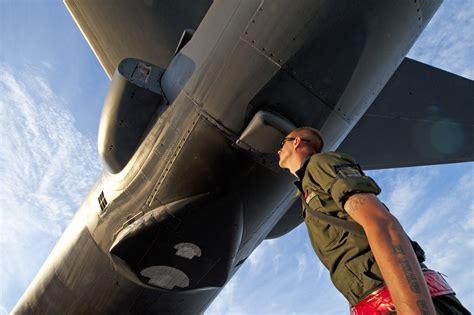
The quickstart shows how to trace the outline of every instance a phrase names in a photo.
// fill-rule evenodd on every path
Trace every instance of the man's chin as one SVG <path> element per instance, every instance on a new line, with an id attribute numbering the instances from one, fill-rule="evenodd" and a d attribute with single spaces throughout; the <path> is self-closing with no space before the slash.
<path id="1" fill-rule="evenodd" d="M 286 168 L 282 160 L 279 160 L 279 167 L 283 169 L 285 169 Z"/>

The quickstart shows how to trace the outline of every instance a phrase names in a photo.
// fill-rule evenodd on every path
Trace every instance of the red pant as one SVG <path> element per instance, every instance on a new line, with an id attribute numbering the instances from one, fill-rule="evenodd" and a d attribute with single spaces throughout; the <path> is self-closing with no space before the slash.
<path id="1" fill-rule="evenodd" d="M 385 286 L 377 290 L 367 296 L 351 309 L 351 315 L 375 315 L 384 314 L 395 311 L 395 308 L 388 290 Z M 431 296 L 434 297 L 452 293 L 454 293 L 453 289 L 449 285 L 440 273 L 431 270 L 423 272 Z"/>

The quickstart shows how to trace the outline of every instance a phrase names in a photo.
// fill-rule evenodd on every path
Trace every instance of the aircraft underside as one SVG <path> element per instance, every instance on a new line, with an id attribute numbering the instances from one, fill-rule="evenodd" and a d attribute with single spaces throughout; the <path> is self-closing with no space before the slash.
<path id="1" fill-rule="evenodd" d="M 301 223 L 299 204 L 295 203 L 292 177 L 278 168 L 276 154 L 282 137 L 295 126 L 310 126 L 320 129 L 325 138 L 326 150 L 336 150 L 377 97 L 403 60 L 405 55 L 439 5 L 439 1 L 362 1 L 238 1 L 194 2 L 187 13 L 183 0 L 173 4 L 157 1 L 158 5 L 121 3 L 107 7 L 101 1 L 94 5 L 70 0 L 67 4 L 112 80 L 110 91 L 105 101 L 99 133 L 99 150 L 106 169 L 37 276 L 12 313 L 54 314 L 59 313 L 156 313 L 191 314 L 202 313 L 252 252 L 264 239 L 281 236 Z M 149 29 L 129 24 L 130 32 L 148 37 L 151 23 L 160 15 L 168 22 L 161 26 L 170 33 L 182 32 L 187 19 L 195 24 L 196 32 L 187 31 L 180 40 L 172 36 L 156 43 L 147 42 L 143 50 L 136 42 L 107 50 L 107 40 L 120 40 L 120 32 L 113 32 L 114 24 L 124 20 L 129 5 L 136 5 Z M 440 157 L 434 162 L 472 159 L 472 151 L 467 151 L 448 157 Z M 98 16 L 109 8 L 112 16 L 99 21 Z M 387 167 L 391 165 L 369 161 L 375 167 Z M 397 160 L 392 165 L 402 166 L 409 162 Z M 181 12 L 184 20 L 173 20 Z M 473 82 L 460 89 L 468 91 Z"/>

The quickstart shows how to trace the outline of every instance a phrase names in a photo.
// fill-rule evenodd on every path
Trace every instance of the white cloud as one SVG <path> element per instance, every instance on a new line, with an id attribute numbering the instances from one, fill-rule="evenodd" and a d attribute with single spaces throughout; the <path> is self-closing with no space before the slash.
<path id="1" fill-rule="evenodd" d="M 428 183 L 422 174 L 411 175 L 409 174 L 400 174 L 394 178 L 393 189 L 389 195 L 388 201 L 391 206 L 392 211 L 399 216 L 403 216 L 407 211 L 411 209 L 416 200 L 425 195 L 426 191 L 427 183 Z"/>
<path id="2" fill-rule="evenodd" d="M 51 63 L 47 61 L 43 60 L 41 63 L 41 65 L 45 68 L 49 70 L 53 69 L 53 67 Z"/>
<path id="3" fill-rule="evenodd" d="M 308 266 L 308 261 L 307 256 L 305 253 L 301 253 L 301 252 L 297 254 L 297 265 L 298 279 L 301 281 L 306 271 Z"/>
<path id="4" fill-rule="evenodd" d="M 421 168 L 412 168 L 372 171 L 371 170 L 369 175 L 375 177 L 382 189 L 382 193 L 379 198 L 385 203 L 392 213 L 402 221 L 404 221 L 414 214 L 418 205 L 429 196 L 428 188 L 431 182 L 437 177 L 438 173 L 435 168 L 423 167 Z"/>
<path id="5" fill-rule="evenodd" d="M 317 262 L 317 270 L 316 277 L 315 281 L 319 281 L 323 276 L 323 275 L 328 273 L 327 269 L 325 268 L 323 264 L 319 262 L 318 264 Z M 317 257 L 313 258 L 316 259 L 316 258 Z"/>
<path id="6" fill-rule="evenodd" d="M 248 258 L 246 263 L 250 265 L 252 271 L 256 273 L 259 272 L 268 260 L 275 261 L 274 258 L 278 255 L 278 251 L 274 247 L 277 241 L 273 240 L 264 240 L 251 254 Z"/>
<path id="7" fill-rule="evenodd" d="M 462 224 L 462 227 L 466 230 L 474 230 L 474 216 L 470 215 L 466 218 Z M 474 211 L 474 210 L 472 206 L 470 208 L 471 215 Z M 474 241 L 474 240 L 468 240 L 470 241 Z"/>
<path id="8" fill-rule="evenodd" d="M 278 273 L 281 269 L 281 265 L 284 259 L 285 259 L 281 253 L 277 253 L 273 256 L 272 261 L 272 270 L 274 274 Z"/>
<path id="9" fill-rule="evenodd" d="M 460 224 L 465 224 L 466 221 L 460 221 L 461 218 L 457 215 L 456 209 L 468 205 L 472 208 L 473 185 L 472 183 L 474 175 L 472 172 L 468 172 L 463 176 L 461 177 L 448 193 L 442 195 L 437 198 L 431 198 L 426 210 L 419 216 L 413 225 L 412 224 L 409 230 L 409 234 L 415 238 L 427 234 L 431 235 L 439 226 L 444 226 L 452 221 L 452 219 Z M 460 212 L 465 214 L 465 211 Z"/>
<path id="10" fill-rule="evenodd" d="M 75 128 L 73 116 L 64 109 L 65 104 L 51 89 L 47 81 L 32 68 L 22 73 L 14 72 L 5 65 L 0 65 L 0 133 L 2 137 L 0 152 L 0 175 L 2 182 L 0 189 L 0 250 L 2 254 L 0 261 L 0 275 L 2 280 L 1 305 L 7 300 L 16 302 L 37 271 L 77 209 L 99 173 L 99 166 L 95 145 Z"/>
<path id="11" fill-rule="evenodd" d="M 235 295 L 238 287 L 241 283 L 238 276 L 234 276 L 219 294 L 217 298 L 213 302 L 210 307 L 206 310 L 206 314 L 241 314 L 246 313 L 240 308 L 240 304 Z"/>

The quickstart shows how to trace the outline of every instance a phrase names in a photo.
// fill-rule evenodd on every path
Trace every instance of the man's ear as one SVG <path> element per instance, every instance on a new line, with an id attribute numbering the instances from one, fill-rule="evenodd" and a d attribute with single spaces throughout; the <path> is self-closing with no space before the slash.
<path id="1" fill-rule="evenodd" d="M 301 142 L 301 139 L 298 135 L 293 141 L 293 143 L 294 149 L 298 148 L 300 146 Z"/>

